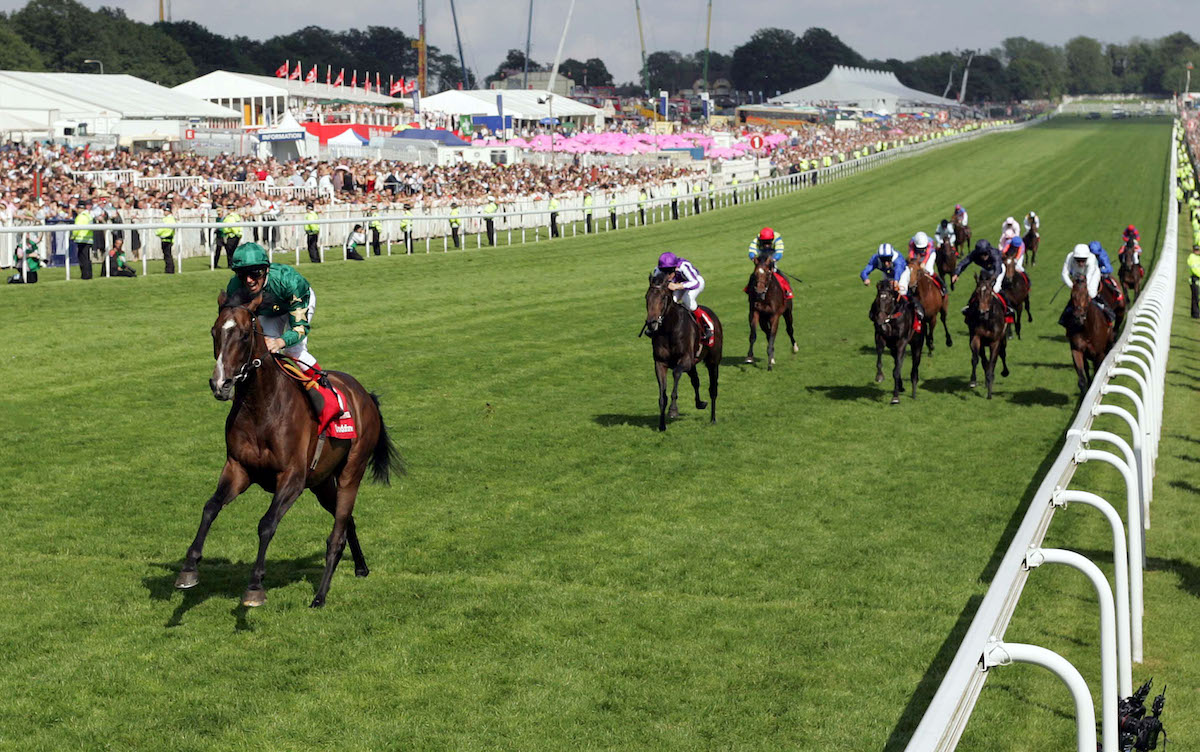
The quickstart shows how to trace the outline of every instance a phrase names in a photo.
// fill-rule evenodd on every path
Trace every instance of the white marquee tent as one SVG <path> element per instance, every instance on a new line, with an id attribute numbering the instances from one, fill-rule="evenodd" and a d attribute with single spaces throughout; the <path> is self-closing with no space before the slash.
<path id="1" fill-rule="evenodd" d="M 820 82 L 768 99 L 772 103 L 794 105 L 835 105 L 845 107 L 857 107 L 883 114 L 896 112 L 898 108 L 927 106 L 946 107 L 960 107 L 956 101 L 905 86 L 889 71 L 879 71 L 835 65 L 828 76 Z"/>
<path id="2" fill-rule="evenodd" d="M 551 103 L 546 101 L 550 92 L 543 90 L 449 90 L 422 99 L 419 104 L 422 111 L 440 112 L 457 116 L 498 116 L 497 95 L 501 95 L 505 117 L 511 116 L 515 125 L 522 123 L 535 123 L 551 116 L 562 121 L 572 121 L 582 125 L 603 124 L 603 110 L 566 97 L 554 96 Z"/>
<path id="3" fill-rule="evenodd" d="M 214 127 L 228 125 L 237 119 L 237 113 L 211 103 L 129 75 L 0 71 L 0 115 L 5 115 L 7 120 L 33 121 L 41 124 L 41 130 L 51 130 L 54 120 L 87 122 L 91 133 L 107 134 L 118 132 L 120 121 L 197 121 Z"/>
<path id="4" fill-rule="evenodd" d="M 343 102 L 378 106 L 395 105 L 404 100 L 359 88 L 329 86 L 324 83 L 307 84 L 303 81 L 218 70 L 174 87 L 176 91 L 226 106 L 242 113 L 243 125 L 263 125 L 275 121 L 276 115 L 290 110 L 299 112 L 307 106 L 330 102 Z"/>

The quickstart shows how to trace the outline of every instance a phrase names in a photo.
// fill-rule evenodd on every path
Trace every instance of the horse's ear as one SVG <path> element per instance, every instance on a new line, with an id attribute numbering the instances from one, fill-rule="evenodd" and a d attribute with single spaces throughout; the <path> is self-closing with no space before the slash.
<path id="1" fill-rule="evenodd" d="M 261 305 L 263 299 L 263 295 L 260 291 L 260 293 L 248 303 L 246 307 L 250 309 L 251 311 L 256 312 Z"/>
<path id="2" fill-rule="evenodd" d="M 218 297 L 218 309 L 223 308 L 226 303 L 228 299 L 227 291 L 221 290 Z"/>

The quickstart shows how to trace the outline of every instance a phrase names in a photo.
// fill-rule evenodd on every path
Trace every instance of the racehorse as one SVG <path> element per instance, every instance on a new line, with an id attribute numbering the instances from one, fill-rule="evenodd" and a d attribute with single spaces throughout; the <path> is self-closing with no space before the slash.
<path id="1" fill-rule="evenodd" d="M 1125 244 L 1119 254 L 1120 261 L 1119 278 L 1123 294 L 1132 301 L 1140 292 L 1140 284 L 1144 274 L 1144 269 L 1140 263 L 1133 263 L 1134 253 L 1136 242 L 1132 237 Z"/>
<path id="2" fill-rule="evenodd" d="M 1030 266 L 1036 264 L 1036 255 L 1040 241 L 1040 219 L 1035 216 L 1029 218 L 1030 223 L 1030 227 L 1023 237 L 1023 241 Z"/>
<path id="3" fill-rule="evenodd" d="M 718 372 L 722 355 L 723 333 L 721 323 L 711 309 L 701 306 L 711 319 L 714 327 L 714 340 L 711 347 L 700 343 L 701 332 L 693 314 L 682 305 L 674 301 L 668 286 L 669 276 L 656 274 L 651 276 L 646 296 L 647 316 L 642 332 L 649 332 L 659 391 L 659 431 L 666 431 L 666 417 L 674 418 L 678 416 L 677 396 L 680 374 L 687 372 L 695 393 L 695 404 L 697 409 L 711 408 L 710 423 L 716 423 L 715 410 L 718 391 Z M 701 362 L 705 363 L 709 376 L 709 404 L 700 399 L 698 375 L 696 365 Z M 668 369 L 673 373 L 674 383 L 670 399 L 669 414 L 666 392 Z"/>
<path id="4" fill-rule="evenodd" d="M 1099 290 L 1098 297 L 1115 313 L 1114 332 L 1119 332 L 1122 327 L 1127 307 L 1127 299 L 1117 284 L 1109 278 L 1102 278 Z"/>
<path id="5" fill-rule="evenodd" d="M 1023 306 L 1030 323 L 1032 322 L 1032 317 L 1030 299 L 1031 281 L 1027 274 L 1016 270 L 1016 257 L 1009 257 L 1004 259 L 1005 279 L 1002 288 L 1007 300 L 1013 311 L 1014 319 L 1014 330 L 1017 337 L 1021 339 L 1021 310 Z"/>
<path id="6" fill-rule="evenodd" d="M 955 234 L 954 247 L 956 256 L 961 256 L 962 249 L 964 246 L 971 249 L 971 230 L 969 225 L 964 225 L 955 220 L 953 224 L 953 229 Z"/>
<path id="7" fill-rule="evenodd" d="M 222 292 L 218 299 L 219 312 L 212 330 L 216 363 L 210 387 L 217 400 L 234 401 L 226 421 L 227 458 L 214 493 L 204 506 L 200 525 L 175 584 L 184 590 L 198 585 L 198 566 L 209 529 L 220 510 L 254 483 L 273 494 L 270 506 L 258 525 L 259 551 L 241 604 L 258 607 L 267 601 L 263 583 L 267 549 L 283 516 L 306 488 L 312 490 L 323 507 L 335 517 L 332 532 L 327 541 L 324 573 L 310 607 L 323 606 L 336 568 L 348 541 L 358 577 L 366 577 L 369 573 L 356 533 L 353 511 L 358 489 L 369 464 L 373 481 L 387 485 L 392 468 L 403 473 L 403 463 L 388 435 L 375 394 L 367 392 L 351 375 L 327 371 L 330 381 L 344 397 L 356 421 L 357 439 L 318 439 L 318 425 L 302 388 L 274 363 L 256 314 L 262 295 L 249 300 Z M 328 442 L 318 454 L 318 445 Z"/>
<path id="8" fill-rule="evenodd" d="M 924 339 L 930 354 L 934 351 L 934 335 L 939 314 L 945 335 L 946 347 L 952 347 L 952 338 L 946 322 L 946 317 L 948 309 L 948 297 L 942 294 L 942 289 L 932 277 L 926 273 L 922 266 L 914 263 L 909 268 L 911 272 L 911 288 L 915 290 L 919 300 L 925 312 L 925 323 Z"/>
<path id="9" fill-rule="evenodd" d="M 960 254 L 955 244 L 950 242 L 949 235 L 942 237 L 936 252 L 936 266 L 938 274 L 943 280 L 952 279 L 955 268 L 960 258 Z M 954 284 L 950 281 L 950 290 L 954 290 Z"/>
<path id="10" fill-rule="evenodd" d="M 1070 343 L 1072 357 L 1078 378 L 1078 383 L 1081 393 L 1086 393 L 1089 383 L 1112 346 L 1115 329 L 1104 314 L 1093 304 L 1087 290 L 1086 279 L 1076 278 L 1071 291 L 1071 304 L 1073 308 L 1073 315 L 1067 319 L 1067 336 Z"/>
<path id="11" fill-rule="evenodd" d="M 922 351 L 922 334 L 915 333 L 913 328 L 915 316 L 913 308 L 902 300 L 892 281 L 885 279 L 877 284 L 877 294 L 871 308 L 871 317 L 874 324 L 877 358 L 875 383 L 883 382 L 882 357 L 886 346 L 894 360 L 893 376 L 894 386 L 891 404 L 900 404 L 900 393 L 904 390 L 902 372 L 906 348 L 912 346 L 912 363 L 911 374 L 912 398 L 916 398 L 920 362 Z"/>
<path id="12" fill-rule="evenodd" d="M 775 341 L 781 315 L 784 320 L 788 336 L 792 343 L 792 353 L 798 352 L 798 347 L 795 341 L 793 323 L 793 299 L 785 297 L 785 292 L 771 268 L 771 257 L 767 256 L 758 258 L 746 288 L 749 301 L 749 348 L 745 363 L 754 363 L 753 349 L 759 326 L 768 338 L 768 371 L 772 370 L 775 363 L 774 353 Z"/>
<path id="13" fill-rule="evenodd" d="M 987 398 L 991 399 L 993 394 L 994 374 L 997 357 L 1003 365 L 1002 374 L 1006 378 L 1009 374 L 1006 359 L 1006 326 L 1003 303 L 993 292 L 993 280 L 977 276 L 977 287 L 967 312 L 967 322 L 970 333 L 970 344 L 972 355 L 972 370 L 969 385 L 972 389 L 977 386 L 976 369 L 979 362 L 982 357 L 987 389 Z"/>

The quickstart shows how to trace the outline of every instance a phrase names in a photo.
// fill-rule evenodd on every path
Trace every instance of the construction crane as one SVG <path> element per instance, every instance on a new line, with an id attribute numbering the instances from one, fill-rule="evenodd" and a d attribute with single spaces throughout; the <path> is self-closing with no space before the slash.
<path id="1" fill-rule="evenodd" d="M 647 97 L 651 96 L 648 74 L 648 69 L 642 22 L 639 0 L 635 0 L 635 10 L 636 14 L 641 47 L 642 69 L 642 80 L 645 91 Z"/>

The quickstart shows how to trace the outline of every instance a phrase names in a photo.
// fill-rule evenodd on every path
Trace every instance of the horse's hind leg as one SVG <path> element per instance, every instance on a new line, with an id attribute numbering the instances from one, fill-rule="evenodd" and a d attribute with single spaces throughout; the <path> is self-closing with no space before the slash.
<path id="1" fill-rule="evenodd" d="M 876 341 L 876 349 L 877 357 L 875 382 L 880 384 L 883 380 L 882 365 L 882 356 L 884 349 L 884 342 L 877 328 L 876 331 L 875 337 Z"/>
<path id="2" fill-rule="evenodd" d="M 660 411 L 659 422 L 659 431 L 666 431 L 666 411 L 668 402 L 666 392 L 666 377 L 667 367 L 665 363 L 655 360 L 655 366 L 656 378 L 658 386 L 659 396 L 658 403 Z"/>
<path id="3" fill-rule="evenodd" d="M 903 381 L 903 363 L 908 343 L 901 341 L 892 350 L 894 361 L 893 375 L 894 387 L 891 404 L 895 405 L 900 403 L 899 395 L 904 390 Z"/>
<path id="4" fill-rule="evenodd" d="M 1002 366 L 1001 377 L 1008 377 L 1010 373 L 1007 363 L 1006 358 L 1007 345 L 1006 341 L 1002 339 L 999 344 L 998 353 Z M 993 362 L 995 359 L 993 356 Z"/>
<path id="5" fill-rule="evenodd" d="M 916 400 L 917 394 L 917 387 L 919 379 L 919 368 L 922 355 L 920 342 L 913 347 L 912 357 L 911 378 L 912 398 Z M 925 334 L 926 338 L 931 338 L 932 331 Z"/>
<path id="6" fill-rule="evenodd" d="M 243 597 L 242 605 L 252 607 L 262 605 L 266 600 L 266 594 L 262 584 L 265 573 L 266 552 L 281 520 L 304 489 L 304 474 L 302 470 L 279 478 L 276 484 L 276 490 L 268 510 L 260 520 L 258 527 L 259 541 L 259 550 L 247 589 Z"/>
<path id="7" fill-rule="evenodd" d="M 706 365 L 709 377 L 709 385 L 710 423 L 716 424 L 716 405 L 718 390 L 718 385 L 720 358 L 716 357 L 711 359 Z"/>
<path id="8" fill-rule="evenodd" d="M 969 388 L 975 388 L 977 385 L 977 368 L 980 358 L 981 345 L 977 337 L 972 336 L 970 342 L 971 354 L 971 375 L 969 383 Z"/>
<path id="9" fill-rule="evenodd" d="M 347 539 L 355 566 L 355 574 L 359 577 L 365 577 L 369 575 L 369 569 L 366 563 L 356 532 L 355 520 L 352 515 L 347 519 L 346 533 Z M 336 518 L 337 488 L 336 480 L 331 477 L 322 485 L 312 489 L 323 508 Z"/>
<path id="10" fill-rule="evenodd" d="M 180 589 L 189 589 L 198 584 L 198 564 L 202 557 L 203 546 L 211 526 L 221 509 L 249 487 L 249 477 L 242 466 L 232 460 L 227 460 L 220 477 L 216 491 L 205 504 L 198 530 L 193 542 L 186 552 L 185 561 L 174 585 Z"/>
<path id="11" fill-rule="evenodd" d="M 950 330 L 947 324 L 946 319 L 948 304 L 948 299 L 944 298 L 943 299 L 942 307 L 940 313 L 940 318 L 945 336 L 945 343 L 947 348 L 952 347 L 952 340 Z"/>
<path id="12" fill-rule="evenodd" d="M 359 481 L 355 479 L 338 486 L 333 529 L 327 541 L 326 566 L 319 586 L 310 607 L 317 608 L 323 606 L 335 571 L 344 552 L 352 522 L 352 511 L 355 504 Z M 362 478 L 360 472 L 357 478 Z M 348 473 L 344 470 L 343 475 Z"/>
<path id="13" fill-rule="evenodd" d="M 798 346 L 794 335 L 793 316 L 793 304 L 789 302 L 783 314 L 786 330 L 792 345 L 792 353 L 798 353 Z"/>
<path id="14" fill-rule="evenodd" d="M 768 371 L 772 371 L 775 364 L 774 352 L 775 346 L 775 341 L 777 334 L 779 321 L 779 317 L 775 315 L 767 324 L 765 328 L 768 338 Z"/>
<path id="15" fill-rule="evenodd" d="M 697 370 L 694 365 L 688 372 L 688 375 L 695 393 L 695 404 L 697 409 L 704 409 L 708 406 L 707 403 L 701 400 L 699 391 L 700 383 Z"/>
<path id="16" fill-rule="evenodd" d="M 752 307 L 749 317 L 749 347 L 745 362 L 750 363 L 754 363 L 753 349 L 757 336 L 757 332 L 758 316 L 756 311 Z"/>

